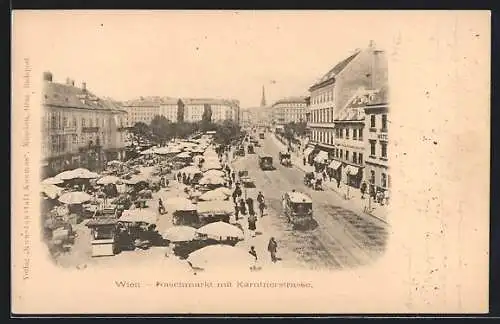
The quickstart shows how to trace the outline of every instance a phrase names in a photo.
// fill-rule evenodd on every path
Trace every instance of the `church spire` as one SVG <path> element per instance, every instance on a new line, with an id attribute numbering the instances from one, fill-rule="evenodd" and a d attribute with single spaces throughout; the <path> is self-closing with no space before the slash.
<path id="1" fill-rule="evenodd" d="M 262 88 L 262 94 L 261 103 L 261 107 L 265 107 L 266 105 L 265 93 L 265 89 L 263 85 Z"/>

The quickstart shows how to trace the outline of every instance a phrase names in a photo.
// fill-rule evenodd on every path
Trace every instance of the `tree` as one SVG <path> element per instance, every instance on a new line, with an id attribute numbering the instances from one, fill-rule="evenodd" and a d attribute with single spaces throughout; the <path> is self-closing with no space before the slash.
<path id="1" fill-rule="evenodd" d="M 156 115 L 151 122 L 150 128 L 155 140 L 159 143 L 163 145 L 170 139 L 174 136 L 174 130 L 170 121 L 164 116 Z"/>
<path id="2" fill-rule="evenodd" d="M 207 104 L 205 104 L 200 127 L 203 132 L 210 130 L 212 126 L 212 113 L 211 106 Z"/>
<path id="3" fill-rule="evenodd" d="M 137 122 L 131 129 L 131 131 L 136 137 L 146 139 L 151 139 L 152 135 L 150 128 L 148 125 L 142 122 Z"/>
<path id="4" fill-rule="evenodd" d="M 226 120 L 219 124 L 215 125 L 216 127 L 216 133 L 214 137 L 215 142 L 222 145 L 227 145 L 231 143 L 235 139 L 241 136 L 241 130 L 240 126 L 231 120 Z"/>
<path id="5" fill-rule="evenodd" d="M 295 124 L 295 131 L 297 135 L 302 137 L 303 136 L 306 134 L 307 124 L 307 122 L 302 120 Z"/>
<path id="6" fill-rule="evenodd" d="M 290 123 L 284 125 L 284 138 L 288 141 L 288 145 L 290 145 L 290 144 L 295 137 L 295 129 L 296 127 L 294 122 L 290 122 Z"/>

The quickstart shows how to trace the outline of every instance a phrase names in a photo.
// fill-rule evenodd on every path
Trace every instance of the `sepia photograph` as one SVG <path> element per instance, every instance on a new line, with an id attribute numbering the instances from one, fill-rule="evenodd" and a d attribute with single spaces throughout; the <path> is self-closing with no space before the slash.
<path id="1" fill-rule="evenodd" d="M 139 299 L 144 289 L 163 288 L 175 300 L 175 290 L 262 288 L 250 294 L 267 294 L 269 289 L 295 290 L 289 297 L 289 312 L 300 310 L 296 297 L 321 288 L 322 302 L 310 307 L 320 312 L 333 312 L 324 296 L 342 281 L 347 281 L 335 299 L 347 295 L 371 306 L 348 306 L 345 311 L 377 310 L 378 291 L 385 285 L 412 286 L 411 261 L 424 263 L 449 252 L 441 245 L 434 253 L 426 247 L 425 261 L 407 248 L 419 236 L 424 241 L 439 216 L 430 204 L 415 207 L 415 211 L 435 216 L 426 220 L 412 217 L 408 195 L 429 177 L 422 164 L 433 165 L 431 160 L 412 155 L 411 167 L 403 162 L 415 149 L 410 140 L 429 143 L 432 149 L 446 141 L 434 131 L 423 136 L 407 133 L 439 120 L 423 116 L 428 109 L 410 96 L 413 82 L 400 75 L 410 69 L 417 80 L 419 65 L 403 58 L 400 44 L 422 45 L 402 32 L 404 17 L 396 13 L 313 11 L 27 11 L 14 14 L 13 37 L 23 41 L 17 43 L 20 83 L 24 112 L 24 133 L 20 164 L 20 210 L 24 210 L 24 229 L 18 253 L 24 254 L 22 282 L 27 280 L 42 261 L 46 280 L 60 282 L 55 286 L 79 287 L 101 274 L 111 277 L 106 299 L 134 288 Z M 432 23 L 459 21 L 487 27 L 488 15 L 442 14 L 429 18 Z M 71 308 L 66 300 L 64 309 L 73 312 L 104 311 L 103 305 Z M 445 42 L 453 35 L 442 35 L 444 28 L 430 29 L 429 39 Z M 359 286 L 372 289 L 370 301 L 351 290 Z M 412 255 L 408 260 L 387 253 L 391 247 Z M 124 273 L 148 275 L 147 270 L 164 277 L 138 278 Z M 376 275 L 366 275 L 377 265 L 394 273 L 382 270 Z M 444 86 L 428 75 L 428 87 Z M 429 191 L 427 199 L 449 199 Z M 489 148 L 480 152 L 484 162 L 489 161 Z M 179 308 L 170 304 L 169 311 L 187 311 L 179 302 Z M 414 59 L 441 61 L 414 53 Z M 284 281 L 262 282 L 262 278 L 280 278 Z M 117 300 L 106 309 L 118 312 Z M 141 308 L 122 305 L 121 312 Z M 209 314 L 212 301 L 200 308 Z M 36 280 L 45 292 L 49 285 Z M 218 282 L 196 280 L 216 277 Z M 227 305 L 227 311 L 244 309 Z M 425 229 L 417 235 L 417 223 Z M 182 292 L 182 300 L 194 292 Z M 389 302 L 379 310 L 391 310 Z M 81 295 L 91 298 L 86 287 Z M 427 276 L 438 270 L 426 269 Z M 452 156 L 440 155 L 443 162 Z M 449 162 L 438 163 L 441 170 Z M 273 303 L 265 297 L 260 303 Z M 411 116 L 400 117 L 412 109 Z M 258 305 L 248 308 L 257 312 Z"/>

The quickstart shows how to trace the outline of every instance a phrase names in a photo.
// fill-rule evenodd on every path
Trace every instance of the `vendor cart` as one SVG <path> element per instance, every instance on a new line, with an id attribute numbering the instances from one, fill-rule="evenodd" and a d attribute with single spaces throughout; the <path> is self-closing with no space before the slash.
<path id="1" fill-rule="evenodd" d="M 98 218 L 94 218 L 88 221 L 86 225 L 88 227 L 91 229 L 91 233 L 92 257 L 107 256 L 113 256 L 117 251 L 117 243 L 116 229 L 117 219 L 113 217 L 100 217 Z"/>

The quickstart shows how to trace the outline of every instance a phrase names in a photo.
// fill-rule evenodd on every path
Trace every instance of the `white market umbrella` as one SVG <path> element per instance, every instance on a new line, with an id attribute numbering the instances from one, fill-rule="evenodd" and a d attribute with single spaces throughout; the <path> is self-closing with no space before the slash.
<path id="1" fill-rule="evenodd" d="M 64 189 L 57 186 L 53 184 L 42 184 L 41 188 L 40 188 L 42 193 L 43 193 L 48 197 L 52 199 L 55 199 L 61 195 Z"/>
<path id="2" fill-rule="evenodd" d="M 64 183 L 64 181 L 55 177 L 50 177 L 52 178 L 47 178 L 42 181 L 41 184 L 44 185 L 55 185 Z"/>
<path id="3" fill-rule="evenodd" d="M 119 182 L 124 181 L 118 177 L 110 175 L 103 177 L 96 181 L 98 182 L 95 183 L 102 185 L 111 184 L 115 184 Z"/>
<path id="4" fill-rule="evenodd" d="M 205 201 L 222 201 L 228 199 L 228 196 L 226 195 L 222 192 L 214 190 L 212 190 L 207 192 L 206 192 L 199 197 L 200 200 Z"/>
<path id="5" fill-rule="evenodd" d="M 74 170 L 66 170 L 68 171 L 64 171 L 58 174 L 54 177 L 55 179 L 66 180 L 74 179 L 75 177 L 73 171 Z"/>
<path id="6" fill-rule="evenodd" d="M 197 236 L 195 228 L 188 226 L 175 226 L 169 228 L 162 233 L 162 237 L 167 240 L 171 242 L 186 242 L 194 240 Z"/>
<path id="7" fill-rule="evenodd" d="M 187 260 L 193 267 L 204 269 L 215 268 L 219 268 L 242 267 L 249 268 L 254 265 L 254 257 L 244 250 L 226 245 L 211 245 L 195 251 L 190 254 Z"/>
<path id="8" fill-rule="evenodd" d="M 126 222 L 144 222 L 150 224 L 155 224 L 157 221 L 157 217 L 155 213 L 147 209 L 135 209 L 131 210 L 127 210 L 123 211 L 122 215 L 119 219 L 119 221 Z"/>
<path id="9" fill-rule="evenodd" d="M 212 162 L 214 163 L 207 163 L 205 162 L 202 167 L 202 171 L 214 170 L 218 170 L 222 169 L 222 165 L 221 164 L 217 162 L 218 163 Z"/>
<path id="10" fill-rule="evenodd" d="M 70 192 L 62 194 L 59 198 L 58 200 L 63 203 L 68 204 L 79 204 L 88 201 L 92 200 L 92 196 L 84 192 L 78 191 L 73 191 L 75 192 Z"/>
<path id="11" fill-rule="evenodd" d="M 221 177 L 203 177 L 199 182 L 200 185 L 223 185 L 225 182 L 225 180 Z"/>
<path id="12" fill-rule="evenodd" d="M 79 168 L 74 170 L 73 169 L 73 174 L 77 177 L 75 178 L 87 179 L 98 178 L 99 176 L 99 174 L 94 172 L 89 171 L 88 169 L 83 168 Z"/>
<path id="13" fill-rule="evenodd" d="M 201 227 L 196 232 L 202 235 L 205 235 L 210 238 L 218 240 L 224 240 L 230 238 L 243 239 L 244 235 L 243 231 L 237 227 L 227 223 L 220 221 L 211 223 Z"/>
<path id="14" fill-rule="evenodd" d="M 184 173 L 192 175 L 196 174 L 200 174 L 202 173 L 200 169 L 198 167 L 190 165 L 191 166 L 184 167 L 177 172 Z"/>
<path id="15" fill-rule="evenodd" d="M 123 163 L 123 162 L 116 160 L 110 160 L 112 161 L 108 161 L 107 164 L 108 165 L 122 165 Z"/>
<path id="16" fill-rule="evenodd" d="M 193 204 L 190 200 L 184 197 L 175 197 L 167 199 L 166 204 L 170 206 L 176 210 L 177 211 L 193 211 L 197 210 L 197 206 Z"/>
<path id="17" fill-rule="evenodd" d="M 135 184 L 142 182 L 148 182 L 148 178 L 147 178 L 143 175 L 135 175 L 131 177 L 131 179 L 126 180 L 122 180 L 123 183 L 130 184 L 134 185 Z"/>
<path id="18" fill-rule="evenodd" d="M 206 177 L 224 177 L 226 173 L 220 170 L 210 169 L 212 170 L 209 170 L 205 171 L 203 175 Z"/>
<path id="19" fill-rule="evenodd" d="M 190 153 L 186 152 L 184 152 L 177 154 L 176 157 L 179 158 L 189 158 L 191 157 Z"/>
<path id="20" fill-rule="evenodd" d="M 230 195 L 231 197 L 232 193 L 231 189 L 230 189 L 226 187 L 220 187 L 218 188 L 213 190 L 213 191 L 220 192 L 229 197 Z"/>

